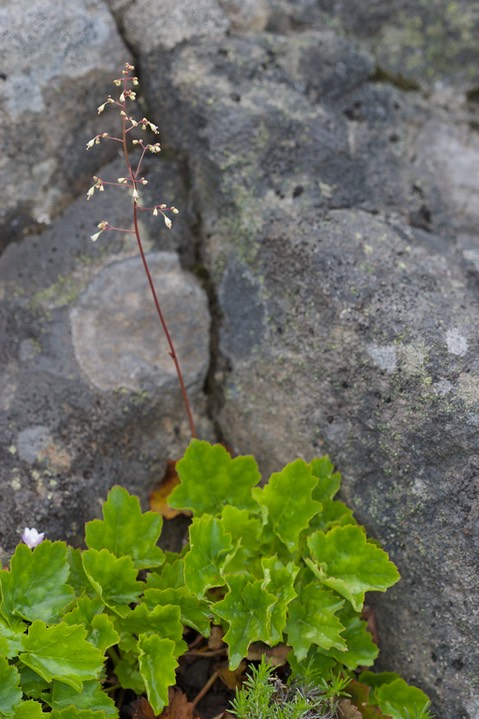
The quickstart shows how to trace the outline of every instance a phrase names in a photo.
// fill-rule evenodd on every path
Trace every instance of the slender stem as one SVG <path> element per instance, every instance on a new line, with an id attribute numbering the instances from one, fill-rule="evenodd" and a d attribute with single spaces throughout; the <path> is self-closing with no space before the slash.
<path id="1" fill-rule="evenodd" d="M 188 395 L 180 365 L 170 333 L 159 302 L 157 294 L 144 251 L 138 224 L 138 208 L 136 200 L 133 198 L 133 216 L 134 230 L 138 247 L 157 313 L 165 336 L 169 347 L 169 354 L 174 364 L 178 378 L 192 438 L 196 438 L 197 434 Z M 136 180 L 144 153 L 141 158 L 135 173 L 133 173 L 128 150 L 126 132 L 126 120 L 124 115 L 122 115 L 122 138 L 124 155 L 130 178 L 133 184 L 135 190 L 137 185 L 137 180 Z"/>
<path id="2" fill-rule="evenodd" d="M 183 376 L 173 342 L 170 334 L 160 305 L 143 248 L 138 225 L 138 219 L 137 204 L 135 200 L 133 203 L 133 216 L 136 239 L 143 264 L 148 280 L 156 309 L 159 318 L 169 347 L 169 354 L 174 363 L 179 382 L 192 437 L 196 438 L 196 430 L 193 418 L 190 404 Z"/>

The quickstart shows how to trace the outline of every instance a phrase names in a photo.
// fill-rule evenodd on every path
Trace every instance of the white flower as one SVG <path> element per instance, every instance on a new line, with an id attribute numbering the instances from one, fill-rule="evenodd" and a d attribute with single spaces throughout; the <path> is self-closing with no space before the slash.
<path id="1" fill-rule="evenodd" d="M 170 219 L 165 215 L 164 216 L 164 221 L 167 228 L 170 229 L 172 228 L 172 223 Z"/>
<path id="2" fill-rule="evenodd" d="M 34 528 L 25 528 L 22 536 L 22 540 L 30 549 L 34 548 L 42 542 L 46 533 L 40 533 Z"/>

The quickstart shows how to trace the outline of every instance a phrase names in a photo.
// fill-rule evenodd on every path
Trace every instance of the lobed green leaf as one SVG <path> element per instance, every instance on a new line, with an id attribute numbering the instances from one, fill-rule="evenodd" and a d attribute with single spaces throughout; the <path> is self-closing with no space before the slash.
<path id="1" fill-rule="evenodd" d="M 297 586 L 298 596 L 290 604 L 288 608 L 288 618 L 285 630 L 287 637 L 287 642 L 293 649 L 299 662 L 306 657 L 312 644 L 326 650 L 335 648 L 341 651 L 346 651 L 347 647 L 342 635 L 344 627 L 337 615 L 344 603 L 331 593 L 318 586 L 317 582 L 313 582 L 305 586 L 301 585 Z"/>
<path id="2" fill-rule="evenodd" d="M 119 635 L 115 630 L 112 619 L 107 615 L 102 612 L 104 605 L 99 596 L 92 598 L 84 596 L 78 598 L 76 607 L 64 616 L 62 621 L 70 625 L 79 624 L 84 625 L 88 632 L 88 640 L 103 652 L 108 648 L 118 643 L 119 639 Z"/>
<path id="3" fill-rule="evenodd" d="M 364 530 L 361 526 L 347 525 L 335 527 L 326 533 L 319 531 L 310 536 L 307 541 L 313 561 L 307 560 L 308 565 L 319 579 L 327 586 L 333 589 L 348 600 L 356 611 L 360 612 L 364 602 L 365 592 L 373 590 L 383 592 L 399 580 L 398 569 L 389 560 L 387 553 L 375 544 L 368 541 Z"/>
<path id="4" fill-rule="evenodd" d="M 376 674 L 370 671 L 361 673 L 359 680 L 372 688 L 369 700 L 371 704 L 377 704 L 383 713 L 394 719 L 430 719 L 429 711 L 430 701 L 426 694 L 416 687 L 409 685 L 395 673 L 387 672 Z"/>
<path id="5" fill-rule="evenodd" d="M 52 700 L 52 709 L 60 710 L 73 707 L 76 710 L 86 710 L 103 712 L 104 716 L 114 719 L 119 715 L 118 710 L 115 706 L 113 699 L 106 694 L 97 680 L 93 680 L 84 682 L 82 691 L 78 693 L 72 687 L 56 681 L 53 683 Z"/>
<path id="6" fill-rule="evenodd" d="M 6 658 L 0 656 L 0 716 L 11 717 L 14 715 L 14 707 L 22 699 L 22 691 L 19 686 L 20 678 L 19 672 L 14 666 L 9 664 Z"/>
<path id="7" fill-rule="evenodd" d="M 145 691 L 145 683 L 139 671 L 138 658 L 138 649 L 134 652 L 124 652 L 120 660 L 115 663 L 114 671 L 120 685 L 125 689 L 130 689 L 139 695 L 143 694 Z"/>
<path id="8" fill-rule="evenodd" d="M 297 550 L 299 545 L 299 534 L 308 527 L 311 520 L 322 508 L 321 503 L 312 499 L 312 492 L 317 484 L 318 480 L 312 473 L 310 465 L 299 459 L 284 468 L 281 472 L 272 474 L 268 484 L 263 488 L 256 488 L 251 492 L 254 498 L 262 508 L 275 533 L 288 548 L 291 553 Z"/>
<path id="9" fill-rule="evenodd" d="M 345 624 L 345 629 L 342 636 L 347 646 L 347 652 L 340 652 L 333 648 L 329 650 L 328 655 L 332 656 L 340 663 L 350 670 L 354 670 L 358 667 L 372 666 L 379 653 L 379 649 L 374 643 L 370 633 L 366 627 L 366 622 L 362 621 L 358 616 L 353 616 L 348 622 L 344 622 L 344 618 L 340 615 L 342 620 Z"/>
<path id="10" fill-rule="evenodd" d="M 225 581 L 221 574 L 221 570 L 227 555 L 233 548 L 231 535 L 225 531 L 220 520 L 210 515 L 204 515 L 199 518 L 194 518 L 190 528 L 190 549 L 184 559 L 184 576 L 185 584 L 192 594 L 198 597 L 203 597 L 209 588 L 224 586 Z"/>
<path id="11" fill-rule="evenodd" d="M 167 638 L 174 642 L 177 656 L 188 649 L 182 638 L 183 628 L 180 617 L 180 606 L 168 605 L 164 606 L 159 604 L 150 609 L 146 604 L 141 604 L 132 609 L 124 616 L 116 619 L 116 626 L 121 635 L 120 648 L 129 651 L 137 651 L 137 637 L 141 634 L 155 633 L 161 638 Z"/>
<path id="12" fill-rule="evenodd" d="M 260 580 L 250 581 L 249 577 L 244 575 L 233 575 L 228 578 L 229 590 L 224 599 L 212 605 L 213 614 L 230 625 L 224 637 L 224 641 L 229 647 L 229 663 L 232 670 L 236 669 L 247 654 L 250 643 L 254 641 L 263 641 L 269 644 L 273 643 L 271 625 L 273 607 L 276 603 L 276 597 L 264 589 L 263 584 Z"/>
<path id="13" fill-rule="evenodd" d="M 32 550 L 24 544 L 18 545 L 11 560 L 10 571 L 2 570 L 0 576 L 2 599 L 0 611 L 11 626 L 17 625 L 19 618 L 31 621 L 38 619 L 50 623 L 58 620 L 74 596 L 72 588 L 66 583 L 69 573 L 69 565 L 67 559 L 67 547 L 65 543 L 46 540 Z"/>
<path id="14" fill-rule="evenodd" d="M 103 711 L 99 711 L 88 709 L 78 709 L 70 705 L 68 708 L 58 710 L 56 709 L 46 716 L 50 719 L 107 719 L 107 714 Z"/>
<path id="15" fill-rule="evenodd" d="M 50 718 L 51 714 L 44 713 L 41 704 L 34 700 L 25 700 L 15 706 L 15 712 L 12 719 L 45 719 L 46 717 Z"/>
<path id="16" fill-rule="evenodd" d="M 328 500 L 332 500 L 339 490 L 341 483 L 341 476 L 339 472 L 334 472 L 334 466 L 328 456 L 314 459 L 310 464 L 312 474 L 319 480 L 313 492 L 313 498 L 321 502 Z"/>
<path id="17" fill-rule="evenodd" d="M 168 688 L 174 685 L 176 681 L 175 670 L 178 665 L 175 655 L 175 644 L 172 640 L 160 638 L 156 635 L 149 636 L 142 633 L 139 638 L 138 644 L 140 652 L 139 659 L 140 673 L 145 683 L 147 696 L 155 714 L 159 714 L 168 702 Z"/>
<path id="18" fill-rule="evenodd" d="M 8 626 L 0 617 L 0 655 L 4 655 L 8 658 L 15 658 L 22 649 L 22 638 L 27 626 L 25 622 L 19 621 L 13 626 Z"/>
<path id="19" fill-rule="evenodd" d="M 256 509 L 251 497 L 251 488 L 259 482 L 261 477 L 255 460 L 252 456 L 243 456 L 232 459 L 228 452 L 220 445 L 211 445 L 206 441 L 192 440 L 183 457 L 177 464 L 176 468 L 182 483 L 173 490 L 168 500 L 169 506 L 179 509 L 189 509 L 197 516 L 206 513 L 216 515 L 220 513 L 223 506 L 229 504 L 241 509 Z"/>
<path id="20" fill-rule="evenodd" d="M 142 513 L 138 498 L 129 494 L 127 490 L 116 485 L 110 491 L 107 499 L 103 506 L 103 520 L 94 520 L 86 524 L 85 542 L 90 549 L 100 550 L 107 549 L 117 558 L 128 556 L 133 560 L 134 566 L 138 569 L 150 568 L 160 566 L 164 560 L 164 553 L 156 544 L 161 533 L 162 525 L 162 518 L 160 514 L 151 511 Z"/>
<path id="21" fill-rule="evenodd" d="M 289 604 L 297 595 L 294 587 L 294 583 L 299 570 L 292 562 L 285 565 L 274 556 L 272 557 L 263 557 L 261 561 L 264 577 L 263 585 L 264 589 L 276 598 L 276 602 L 272 609 L 271 616 L 271 640 L 273 644 L 282 641 L 283 633 L 286 623 L 286 618 Z"/>
<path id="22" fill-rule="evenodd" d="M 23 664 L 18 664 L 18 668 L 20 673 L 20 683 L 24 696 L 25 694 L 28 698 L 37 699 L 41 699 L 49 693 L 51 687 L 50 683 L 44 680 L 39 674 Z"/>
<path id="23" fill-rule="evenodd" d="M 35 620 L 31 625 L 28 633 L 23 639 L 24 652 L 19 655 L 19 661 L 41 676 L 45 681 L 50 682 L 55 679 L 69 685 L 80 693 L 84 681 L 97 678 L 103 666 L 103 653 L 86 640 L 86 628 L 76 625 L 71 626 L 64 623 L 48 626 L 40 620 Z"/>
<path id="24" fill-rule="evenodd" d="M 153 587 L 146 590 L 143 599 L 147 606 L 151 608 L 157 605 L 171 605 L 179 607 L 181 615 L 181 621 L 184 626 L 190 627 L 199 632 L 203 636 L 207 638 L 210 634 L 211 615 L 208 602 L 195 596 L 185 587 L 162 589 L 158 589 Z"/>
<path id="25" fill-rule="evenodd" d="M 106 606 L 117 612 L 121 612 L 124 606 L 136 601 L 143 588 L 143 583 L 136 580 L 137 572 L 132 558 L 128 556 L 117 558 L 107 549 L 98 550 L 90 549 L 82 552 L 82 561 L 85 573 L 93 587 Z"/>

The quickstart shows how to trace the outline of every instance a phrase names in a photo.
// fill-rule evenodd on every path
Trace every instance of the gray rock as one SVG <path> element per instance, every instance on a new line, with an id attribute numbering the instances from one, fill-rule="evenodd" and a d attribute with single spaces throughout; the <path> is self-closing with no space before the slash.
<path id="1" fill-rule="evenodd" d="M 479 27 L 476 4 L 465 0 L 451 3 L 447 0 L 429 0 L 425 3 L 414 0 L 375 0 L 374 2 L 358 0 L 268 0 L 270 14 L 267 29 L 273 32 L 286 33 L 307 28 L 332 29 L 351 38 L 353 43 L 362 47 L 373 55 L 377 64 L 377 78 L 395 84 L 406 91 L 422 88 L 440 95 L 445 91 L 465 92 L 477 90 L 479 82 L 478 60 L 479 52 L 476 40 Z"/>
<path id="2" fill-rule="evenodd" d="M 2 469 L 0 473 L 0 492 L 2 504 L 0 551 L 4 558 L 13 550 L 25 526 L 35 526 L 49 537 L 80 543 L 84 535 L 84 522 L 98 514 L 108 489 L 118 482 L 137 494 L 146 509 L 148 493 L 163 474 L 167 459 L 182 455 L 190 434 L 179 388 L 152 302 L 134 237 L 125 233 L 104 233 L 94 245 L 89 238 L 100 219 L 107 217 L 115 226 L 130 228 L 131 207 L 121 190 L 101 193 L 88 204 L 84 196 L 59 217 L 41 237 L 33 236 L 8 246 L 0 259 L 0 301 L 1 331 L 0 412 Z M 209 423 L 205 418 L 205 400 L 202 390 L 209 363 L 209 317 L 206 295 L 192 275 L 181 268 L 175 250 L 190 237 L 186 230 L 179 235 L 182 226 L 181 213 L 172 234 L 157 221 L 148 233 L 148 222 L 142 219 L 143 237 L 151 270 L 183 370 L 200 436 L 213 438 Z M 159 185 L 172 189 L 172 171 L 162 162 L 158 172 L 149 166 L 149 191 Z M 180 208 L 185 206 L 183 191 L 177 181 L 173 199 Z M 121 174 L 117 164 L 101 171 L 104 179 Z M 157 251 L 162 244 L 171 251 Z"/>
<path id="3" fill-rule="evenodd" d="M 95 158 L 84 154 L 85 143 L 97 132 L 96 108 L 112 89 L 111 80 L 130 56 L 118 33 L 104 0 L 69 0 L 53 4 L 47 0 L 21 0 L 3 3 L 0 9 L 0 57 L 2 92 L 0 102 L 0 122 L 3 133 L 4 150 L 0 158 L 0 184 L 7 190 L 0 198 L 0 249 L 13 239 L 36 227 L 47 225 L 78 193 L 98 166 L 113 156 L 116 148 L 105 144 Z M 107 119 L 104 124 L 106 132 L 112 128 L 111 122 Z"/>
<path id="4" fill-rule="evenodd" d="M 166 137 L 186 156 L 203 232 L 203 257 L 215 284 L 222 319 L 217 364 L 220 425 L 227 443 L 240 452 L 255 453 L 266 474 L 298 456 L 310 457 L 328 451 L 345 476 L 344 496 L 356 510 L 357 517 L 385 545 L 403 575 L 402 583 L 376 601 L 382 648 L 381 668 L 398 671 L 431 694 L 439 718 L 475 717 L 479 656 L 477 590 L 479 583 L 479 490 L 477 479 L 479 396 L 477 253 L 476 219 L 477 185 L 470 160 L 439 148 L 476 147 L 464 114 L 447 119 L 443 107 L 433 108 L 420 96 L 376 80 L 373 60 L 334 33 L 305 31 L 292 37 L 268 34 L 209 41 L 197 40 L 171 52 L 167 64 L 161 54 L 144 56 L 144 76 L 151 105 L 163 97 Z M 459 213 L 465 186 L 468 200 Z"/>
<path id="5" fill-rule="evenodd" d="M 219 0 L 220 5 L 229 18 L 233 30 L 243 32 L 264 30 L 269 18 L 269 10 L 267 0 Z"/>
<path id="6" fill-rule="evenodd" d="M 137 0 L 134 4 L 127 8 L 122 17 L 122 21 L 128 41 L 144 53 L 148 53 L 156 49 L 169 49 L 178 44 L 197 36 L 203 36 L 212 38 L 223 35 L 229 26 L 228 19 L 216 0 L 184 0 L 180 2 L 173 0 L 164 0 L 160 3 L 152 3 L 148 0 Z"/>
<path id="7" fill-rule="evenodd" d="M 155 308 L 147 293 L 146 279 L 142 265 L 137 257 L 108 264 L 99 271 L 70 312 L 73 346 L 76 359 L 82 371 L 95 387 L 104 391 L 114 391 L 120 388 L 141 392 L 148 388 L 167 394 L 176 391 L 178 378 L 165 341 L 158 337 L 158 319 Z M 181 271 L 177 255 L 173 253 L 147 254 L 149 269 L 158 288 L 160 303 L 168 325 L 174 323 L 176 342 L 175 350 L 182 359 L 182 369 L 187 386 L 201 389 L 209 364 L 208 334 L 205 330 L 205 318 L 208 314 L 206 295 L 195 280 Z"/>

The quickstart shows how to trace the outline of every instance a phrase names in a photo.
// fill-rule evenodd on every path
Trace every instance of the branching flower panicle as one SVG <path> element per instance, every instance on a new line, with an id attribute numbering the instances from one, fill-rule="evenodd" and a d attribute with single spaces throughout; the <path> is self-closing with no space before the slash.
<path id="1" fill-rule="evenodd" d="M 120 115 L 121 127 L 120 137 L 112 136 L 106 132 L 100 133 L 87 142 L 86 149 L 91 149 L 105 139 L 121 143 L 127 171 L 126 176 L 118 178 L 116 182 L 105 181 L 96 176 L 93 177 L 94 183 L 87 192 L 87 200 L 91 199 L 96 191 L 103 192 L 106 186 L 116 186 L 128 190 L 132 200 L 133 222 L 133 229 L 119 228 L 102 219 L 98 226 L 98 231 L 90 236 L 94 243 L 104 231 L 117 231 L 135 234 L 138 247 L 158 316 L 168 344 L 168 350 L 176 370 L 192 437 L 196 437 L 196 431 L 187 392 L 182 373 L 173 343 L 163 315 L 142 245 L 138 221 L 138 211 L 149 211 L 154 218 L 161 214 L 165 225 L 168 229 L 172 229 L 172 221 L 169 215 L 178 215 L 178 208 L 161 203 L 148 207 L 142 204 L 139 187 L 146 185 L 148 181 L 141 175 L 141 168 L 146 153 L 157 154 L 161 151 L 160 142 L 147 143 L 141 138 L 130 138 L 130 133 L 137 131 L 141 133 L 148 131 L 156 135 L 159 134 L 158 126 L 145 117 L 137 120 L 127 111 L 127 103 L 137 101 L 137 92 L 131 88 L 138 86 L 138 78 L 134 74 L 134 66 L 126 62 L 121 77 L 113 80 L 114 85 L 121 90 L 118 100 L 109 95 L 104 103 L 97 107 L 97 113 L 101 114 L 107 106 L 116 107 Z M 129 143 L 140 150 L 138 162 L 134 168 L 129 153 Z"/>

